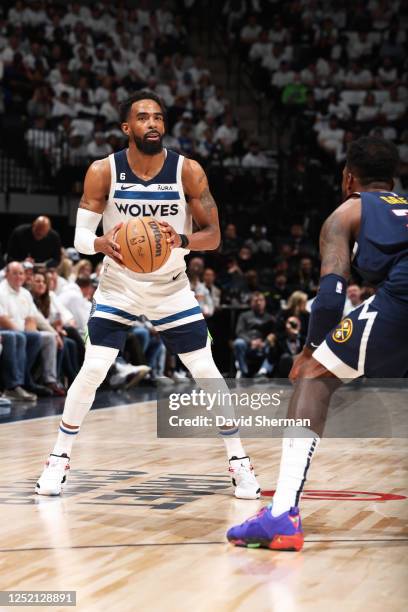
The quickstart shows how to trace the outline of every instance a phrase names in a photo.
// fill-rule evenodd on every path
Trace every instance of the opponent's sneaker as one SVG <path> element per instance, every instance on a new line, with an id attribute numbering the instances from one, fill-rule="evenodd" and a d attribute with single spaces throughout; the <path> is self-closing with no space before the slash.
<path id="1" fill-rule="evenodd" d="M 70 458 L 65 453 L 61 455 L 50 454 L 43 471 L 36 485 L 35 490 L 37 494 L 42 495 L 52 496 L 61 494 L 63 486 L 66 482 L 68 472 L 70 468 L 69 462 Z"/>
<path id="2" fill-rule="evenodd" d="M 227 533 L 227 538 L 233 545 L 251 548 L 268 548 L 273 550 L 298 551 L 303 548 L 304 538 L 299 511 L 298 507 L 293 507 L 288 511 L 283 513 L 277 517 L 273 517 L 271 512 L 272 504 L 260 510 L 255 516 L 250 518 L 240 525 L 235 526 L 229 529 Z"/>
<path id="3" fill-rule="evenodd" d="M 254 469 L 251 464 L 249 457 L 238 458 L 234 456 L 229 461 L 229 473 L 230 473 L 235 496 L 240 499 L 247 499 L 251 500 L 260 498 L 261 492 L 260 486 L 256 479 Z"/>

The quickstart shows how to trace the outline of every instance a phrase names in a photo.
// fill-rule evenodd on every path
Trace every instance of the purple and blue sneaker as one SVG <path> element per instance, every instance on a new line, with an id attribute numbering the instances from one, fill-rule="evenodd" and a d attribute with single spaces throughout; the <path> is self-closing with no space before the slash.
<path id="1" fill-rule="evenodd" d="M 304 538 L 299 510 L 296 506 L 276 517 L 272 516 L 271 510 L 272 504 L 261 509 L 255 516 L 250 518 L 240 525 L 235 526 L 230 528 L 227 533 L 227 538 L 232 544 L 249 548 L 268 548 L 274 550 L 293 550 L 298 551 L 303 548 Z"/>

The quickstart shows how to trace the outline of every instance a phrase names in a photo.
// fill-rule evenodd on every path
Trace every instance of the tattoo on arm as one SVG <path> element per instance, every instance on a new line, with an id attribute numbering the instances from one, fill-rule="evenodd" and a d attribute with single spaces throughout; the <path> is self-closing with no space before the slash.
<path id="1" fill-rule="evenodd" d="M 200 201 L 203 207 L 206 212 L 210 212 L 212 209 L 216 208 L 216 204 L 213 197 L 210 192 L 209 188 L 208 187 L 203 190 L 203 191 L 200 196 Z"/>
<path id="2" fill-rule="evenodd" d="M 332 273 L 345 277 L 347 279 L 350 273 L 350 229 L 344 224 L 343 219 L 335 213 L 327 219 L 322 228 L 320 238 L 321 270 L 321 276 Z"/>

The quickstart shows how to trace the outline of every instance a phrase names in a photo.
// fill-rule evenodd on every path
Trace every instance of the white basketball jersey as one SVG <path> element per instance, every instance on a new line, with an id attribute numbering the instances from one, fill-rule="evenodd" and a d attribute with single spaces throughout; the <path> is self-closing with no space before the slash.
<path id="1" fill-rule="evenodd" d="M 168 222 L 179 234 L 190 234 L 192 230 L 192 218 L 185 197 L 181 178 L 184 157 L 171 150 L 164 149 L 166 157 L 163 166 L 157 175 L 148 181 L 144 181 L 131 170 L 127 158 L 127 148 L 109 156 L 111 171 L 111 185 L 108 200 L 103 215 L 103 229 L 105 234 L 119 222 L 138 217 L 151 216 L 159 220 Z M 129 276 L 146 281 L 158 276 L 164 276 L 185 268 L 184 257 L 190 250 L 177 248 L 172 250 L 168 261 L 158 271 L 146 274 L 138 273 L 127 270 Z"/>

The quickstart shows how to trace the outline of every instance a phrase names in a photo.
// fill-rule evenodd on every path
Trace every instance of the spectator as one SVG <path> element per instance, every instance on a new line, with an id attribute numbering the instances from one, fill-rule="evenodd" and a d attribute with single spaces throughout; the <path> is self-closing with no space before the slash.
<path id="1" fill-rule="evenodd" d="M 286 308 L 281 309 L 277 317 L 276 328 L 279 333 L 285 330 L 286 321 L 293 316 L 298 318 L 301 324 L 300 331 L 301 336 L 305 338 L 307 334 L 310 313 L 307 310 L 308 294 L 298 290 L 292 293 L 288 299 Z"/>
<path id="2" fill-rule="evenodd" d="M 269 345 L 265 340 L 266 336 L 272 331 L 274 324 L 273 318 L 270 314 L 266 312 L 266 300 L 262 293 L 256 291 L 251 298 L 251 309 L 247 312 L 241 313 L 238 319 L 236 330 L 236 338 L 233 343 L 233 347 L 236 367 L 237 371 L 236 378 L 248 377 L 250 371 L 249 364 L 250 359 L 261 363 L 258 369 L 257 375 L 261 376 L 271 371 L 270 363 L 267 358 L 269 349 Z"/>
<path id="3" fill-rule="evenodd" d="M 362 294 L 362 290 L 360 286 L 356 284 L 352 284 L 347 287 L 347 291 L 345 304 L 343 312 L 343 317 L 347 316 L 351 311 L 355 309 L 363 303 Z"/>
<path id="4" fill-rule="evenodd" d="M 6 279 L 0 283 L 0 306 L 2 314 L 1 326 L 6 329 L 18 331 L 24 333 L 26 339 L 27 355 L 25 371 L 25 387 L 38 395 L 55 395 L 60 396 L 66 393 L 58 386 L 56 377 L 57 369 L 57 347 L 61 346 L 56 333 L 36 308 L 31 295 L 23 286 L 24 280 L 24 269 L 20 262 L 10 262 L 6 270 Z M 31 370 L 40 350 L 43 358 L 42 376 L 46 386 L 36 384 L 32 378 Z"/>
<path id="5" fill-rule="evenodd" d="M 61 259 L 61 242 L 59 234 L 52 227 L 50 219 L 46 216 L 39 216 L 34 220 L 32 224 L 24 224 L 17 227 L 13 230 L 10 236 L 7 251 L 7 261 L 22 261 L 28 259 L 33 263 L 49 264 L 57 267 Z"/>
<path id="6" fill-rule="evenodd" d="M 302 351 L 305 339 L 301 334 L 301 323 L 298 317 L 294 316 L 290 316 L 286 319 L 284 330 L 277 334 L 269 334 L 268 339 L 269 344 L 268 359 L 270 364 L 269 368 L 269 372 L 273 372 L 274 376 L 281 378 L 287 378 L 292 367 L 294 357 Z"/>
<path id="7" fill-rule="evenodd" d="M 59 295 L 60 301 L 73 315 L 79 334 L 84 337 L 86 333 L 87 325 L 91 310 L 91 302 L 95 289 L 91 279 L 86 277 L 78 277 L 75 283 L 68 283 Z"/>
<path id="8" fill-rule="evenodd" d="M 379 110 L 375 102 L 375 96 L 371 93 L 367 93 L 364 100 L 363 104 L 358 108 L 356 115 L 356 121 L 373 123 L 378 118 Z"/>
<path id="9" fill-rule="evenodd" d="M 237 229 L 235 223 L 228 223 L 222 235 L 222 242 L 221 251 L 223 255 L 237 254 L 242 242 L 237 234 Z"/>
<path id="10" fill-rule="evenodd" d="M 105 135 L 101 132 L 97 132 L 94 136 L 94 140 L 89 143 L 87 147 L 87 151 L 88 155 L 91 159 L 100 159 L 108 156 L 113 152 L 112 148 L 106 141 Z"/>
<path id="11" fill-rule="evenodd" d="M 249 146 L 249 152 L 244 155 L 242 159 L 242 167 L 247 168 L 268 168 L 269 164 L 268 160 L 265 154 L 260 151 L 260 147 L 258 141 L 252 141 Z"/>
<path id="12" fill-rule="evenodd" d="M 37 271 L 34 275 L 31 291 L 35 305 L 44 317 L 56 331 L 61 341 L 61 347 L 58 353 L 58 376 L 65 375 L 69 386 L 73 382 L 79 370 L 79 356 L 76 344 L 74 340 L 68 337 L 67 333 L 64 328 L 63 317 L 67 322 L 71 323 L 73 318 L 71 313 L 60 303 L 57 297 L 49 288 L 48 280 L 46 274 Z"/>
<path id="13" fill-rule="evenodd" d="M 211 268 L 205 268 L 203 276 L 203 282 L 210 295 L 214 307 L 214 311 L 216 311 L 220 308 L 221 302 L 221 290 L 215 285 L 216 275 L 215 271 Z"/>

